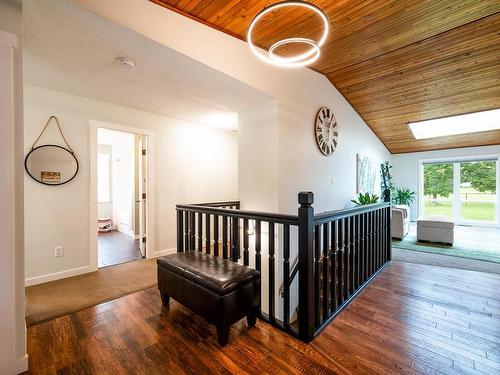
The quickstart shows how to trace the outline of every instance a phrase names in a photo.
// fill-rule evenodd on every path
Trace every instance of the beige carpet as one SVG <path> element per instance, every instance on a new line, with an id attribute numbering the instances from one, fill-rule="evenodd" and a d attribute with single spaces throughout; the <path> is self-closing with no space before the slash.
<path id="1" fill-rule="evenodd" d="M 100 269 L 99 271 L 33 286 L 26 288 L 26 323 L 30 326 L 107 301 L 135 292 L 149 288 L 157 284 L 156 265 L 156 259 L 147 259 L 121 264 Z"/>

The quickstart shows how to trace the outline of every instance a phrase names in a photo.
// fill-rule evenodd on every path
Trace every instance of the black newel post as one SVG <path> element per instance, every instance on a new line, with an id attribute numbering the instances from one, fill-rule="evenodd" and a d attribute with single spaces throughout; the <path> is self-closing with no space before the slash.
<path id="1" fill-rule="evenodd" d="M 314 280 L 313 269 L 314 261 L 313 236 L 314 210 L 312 206 L 314 197 L 312 192 L 300 192 L 298 195 L 298 202 L 300 206 L 298 210 L 299 226 L 299 303 L 298 311 L 299 319 L 299 338 L 307 342 L 312 340 L 314 335 Z"/>

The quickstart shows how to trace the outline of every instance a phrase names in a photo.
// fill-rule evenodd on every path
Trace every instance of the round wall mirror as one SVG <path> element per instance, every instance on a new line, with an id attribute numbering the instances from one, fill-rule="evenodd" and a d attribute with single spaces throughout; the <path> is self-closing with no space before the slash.
<path id="1" fill-rule="evenodd" d="M 25 168 L 28 174 L 35 180 L 40 183 L 47 185 L 62 185 L 72 180 L 78 172 L 79 168 L 78 161 L 73 153 L 66 148 L 56 145 L 43 145 L 32 149 L 27 155 L 25 159 Z"/>

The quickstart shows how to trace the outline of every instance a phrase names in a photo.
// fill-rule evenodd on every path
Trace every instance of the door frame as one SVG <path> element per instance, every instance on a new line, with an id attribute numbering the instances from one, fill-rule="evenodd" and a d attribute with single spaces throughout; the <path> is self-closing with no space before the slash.
<path id="1" fill-rule="evenodd" d="M 475 155 L 455 157 L 429 158 L 418 160 L 418 210 L 418 216 L 423 215 L 424 203 L 424 183 L 423 172 L 424 164 L 429 163 L 452 163 L 454 167 L 453 184 L 454 182 L 454 192 L 455 192 L 461 183 L 455 177 L 458 168 L 458 174 L 460 171 L 459 167 L 456 163 L 471 161 L 479 161 L 491 159 L 496 159 L 496 191 L 495 222 L 465 221 L 456 216 L 459 211 L 459 207 L 455 207 L 460 204 L 460 195 L 454 194 L 454 198 L 453 207 L 454 217 L 453 219 L 457 225 L 478 226 L 500 228 L 500 154 L 484 154 L 482 155 Z"/>
<path id="2" fill-rule="evenodd" d="M 90 153 L 90 161 L 89 165 L 90 179 L 90 199 L 89 204 L 90 214 L 89 218 L 90 240 L 90 265 L 93 270 L 98 270 L 98 246 L 97 219 L 97 128 L 103 128 L 147 136 L 148 140 L 147 153 L 148 151 L 147 164 L 147 168 L 148 172 L 147 177 L 146 221 L 147 235 L 146 258 L 153 258 L 155 253 L 154 243 L 155 245 L 154 203 L 154 131 L 150 130 L 126 126 L 95 120 L 89 120 L 90 135 L 89 139 Z"/>

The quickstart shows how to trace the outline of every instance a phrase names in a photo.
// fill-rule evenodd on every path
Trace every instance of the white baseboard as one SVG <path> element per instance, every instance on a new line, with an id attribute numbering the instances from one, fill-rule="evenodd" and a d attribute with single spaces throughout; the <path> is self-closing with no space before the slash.
<path id="1" fill-rule="evenodd" d="M 171 248 L 173 249 L 169 249 L 157 251 L 153 252 L 149 257 L 150 258 L 156 258 L 158 257 L 167 255 L 176 253 L 177 249 L 175 248 Z"/>
<path id="2" fill-rule="evenodd" d="M 76 268 L 58 272 L 48 274 L 34 277 L 25 279 L 25 286 L 31 286 L 48 282 L 57 280 L 90 272 L 96 271 L 98 270 L 88 265 L 87 266 Z"/>
<path id="3" fill-rule="evenodd" d="M 27 354 L 22 358 L 18 359 L 14 364 L 14 369 L 13 369 L 15 374 L 20 374 L 24 372 L 28 371 L 28 356 Z"/>

